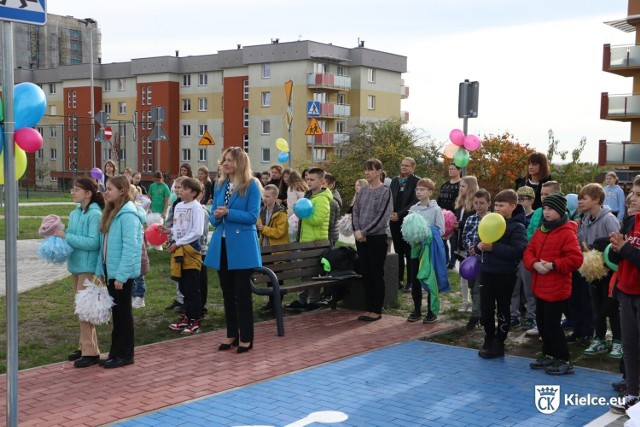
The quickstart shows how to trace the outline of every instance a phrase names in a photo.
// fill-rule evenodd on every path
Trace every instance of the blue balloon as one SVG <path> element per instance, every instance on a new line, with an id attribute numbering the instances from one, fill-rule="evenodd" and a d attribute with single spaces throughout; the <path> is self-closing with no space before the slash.
<path id="1" fill-rule="evenodd" d="M 572 194 L 567 194 L 566 198 L 567 200 L 567 209 L 572 216 L 575 212 L 578 206 L 578 195 L 574 193 L 570 193 Z"/>
<path id="2" fill-rule="evenodd" d="M 32 83 L 26 82 L 15 85 L 14 92 L 14 108 L 15 130 L 27 127 L 34 127 L 42 118 L 46 110 L 46 97 L 44 91 L 39 87 Z"/>
<path id="3" fill-rule="evenodd" d="M 310 217 L 313 213 L 313 205 L 310 200 L 306 198 L 302 198 L 297 200 L 294 205 L 294 212 L 298 217 L 302 219 Z"/>
<path id="4" fill-rule="evenodd" d="M 289 153 L 287 152 L 281 152 L 278 156 L 277 160 L 281 163 L 285 163 L 289 161 Z"/>

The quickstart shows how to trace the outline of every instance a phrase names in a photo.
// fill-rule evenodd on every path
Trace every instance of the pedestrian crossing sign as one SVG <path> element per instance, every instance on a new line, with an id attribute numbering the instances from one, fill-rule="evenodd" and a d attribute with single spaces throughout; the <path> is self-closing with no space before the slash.
<path id="1" fill-rule="evenodd" d="M 320 115 L 320 103 L 317 101 L 308 101 L 307 116 L 310 117 L 319 117 Z"/>

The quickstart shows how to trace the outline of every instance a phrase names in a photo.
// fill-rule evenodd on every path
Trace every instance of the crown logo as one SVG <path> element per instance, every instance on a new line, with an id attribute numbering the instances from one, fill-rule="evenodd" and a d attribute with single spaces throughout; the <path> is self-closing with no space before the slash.
<path id="1" fill-rule="evenodd" d="M 552 387 L 541 387 L 537 389 L 540 396 L 554 396 L 555 394 L 558 390 L 558 388 Z"/>

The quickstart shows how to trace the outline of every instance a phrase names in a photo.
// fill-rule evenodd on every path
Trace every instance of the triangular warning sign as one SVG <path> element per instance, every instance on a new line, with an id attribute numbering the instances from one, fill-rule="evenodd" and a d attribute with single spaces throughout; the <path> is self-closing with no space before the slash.
<path id="1" fill-rule="evenodd" d="M 309 124 L 306 129 L 305 134 L 305 135 L 309 136 L 314 135 L 321 135 L 323 134 L 322 130 L 317 121 L 315 118 L 312 118 Z"/>
<path id="2" fill-rule="evenodd" d="M 201 138 L 199 142 L 199 145 L 202 146 L 215 145 L 215 141 L 207 130 Z"/>

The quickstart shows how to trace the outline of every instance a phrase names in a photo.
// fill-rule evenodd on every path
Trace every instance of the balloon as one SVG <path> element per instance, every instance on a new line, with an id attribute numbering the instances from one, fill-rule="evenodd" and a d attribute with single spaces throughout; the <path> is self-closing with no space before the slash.
<path id="1" fill-rule="evenodd" d="M 567 208 L 571 216 L 572 215 L 573 215 L 577 209 L 578 205 L 578 195 L 574 193 L 570 193 L 569 195 L 568 193 L 566 197 L 567 201 Z"/>
<path id="2" fill-rule="evenodd" d="M 312 203 L 308 198 L 303 198 L 297 200 L 294 205 L 294 212 L 298 217 L 302 219 L 310 217 L 313 213 L 314 208 Z"/>
<path id="3" fill-rule="evenodd" d="M 286 140 L 282 138 L 277 138 L 275 142 L 277 148 L 281 151 L 285 153 L 288 153 L 289 151 L 289 146 Z"/>
<path id="4" fill-rule="evenodd" d="M 168 235 L 161 232 L 158 228 L 160 224 L 154 223 L 147 227 L 145 231 L 145 236 L 148 242 L 153 245 L 157 246 L 161 245 L 167 241 Z"/>
<path id="5" fill-rule="evenodd" d="M 459 129 L 452 129 L 449 135 L 449 138 L 453 144 L 460 147 L 464 145 L 465 137 L 464 133 Z"/>
<path id="6" fill-rule="evenodd" d="M 289 156 L 290 156 L 288 152 L 283 152 L 279 154 L 277 160 L 281 163 L 285 163 L 289 161 Z"/>
<path id="7" fill-rule="evenodd" d="M 491 213 L 483 217 L 479 224 L 478 229 L 480 240 L 484 243 L 493 243 L 499 240 L 504 234 L 506 230 L 506 222 L 503 216 L 497 213 Z"/>
<path id="8" fill-rule="evenodd" d="M 603 255 L 604 261 L 607 266 L 613 271 L 618 271 L 618 264 L 613 263 L 609 258 L 611 244 L 608 244 L 605 249 Z"/>
<path id="9" fill-rule="evenodd" d="M 27 127 L 34 127 L 42 118 L 46 110 L 46 98 L 43 90 L 35 84 L 28 82 L 24 82 L 15 86 L 14 91 L 14 108 L 15 128 L 16 130 Z"/>
<path id="10" fill-rule="evenodd" d="M 452 159 L 460 147 L 451 143 L 448 144 L 444 146 L 444 157 Z"/>
<path id="11" fill-rule="evenodd" d="M 96 180 L 102 180 L 104 175 L 100 168 L 95 167 L 91 169 L 91 176 Z"/>
<path id="12" fill-rule="evenodd" d="M 4 149 L 4 129 L 2 124 L 0 124 L 0 155 L 1 155 Z"/>
<path id="13" fill-rule="evenodd" d="M 33 153 L 37 151 L 42 147 L 43 143 L 42 135 L 38 131 L 33 128 L 21 128 L 16 131 L 14 135 L 15 143 L 27 153 Z"/>
<path id="14" fill-rule="evenodd" d="M 477 276 L 479 272 L 479 264 L 478 257 L 474 256 L 469 256 L 463 260 L 460 265 L 459 270 L 460 276 L 468 280 L 474 280 Z"/>
<path id="15" fill-rule="evenodd" d="M 468 152 L 465 148 L 459 148 L 456 152 L 453 157 L 454 164 L 458 167 L 461 168 L 465 167 L 469 164 L 470 158 L 469 150 Z"/>
<path id="16" fill-rule="evenodd" d="M 19 147 L 15 145 L 15 173 L 16 181 L 20 179 L 26 171 L 27 163 L 27 157 L 26 152 Z M 4 185 L 5 181 L 4 164 L 4 151 L 0 156 L 0 185 Z"/>
<path id="17" fill-rule="evenodd" d="M 0 121 L 1 123 L 4 119 L 4 114 L 2 98 L 0 96 Z"/>
<path id="18" fill-rule="evenodd" d="M 474 151 L 478 149 L 481 145 L 481 142 L 479 138 L 475 135 L 467 135 L 464 141 L 464 148 L 468 150 L 469 151 Z"/>

